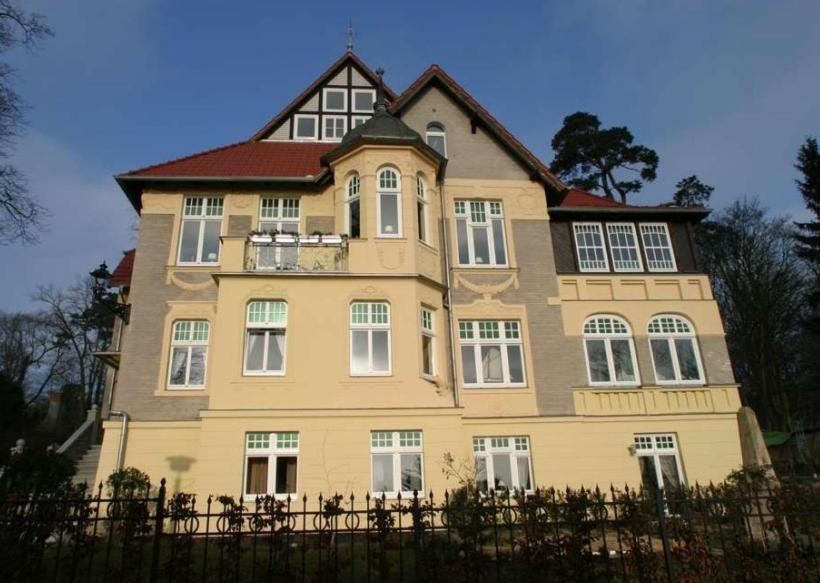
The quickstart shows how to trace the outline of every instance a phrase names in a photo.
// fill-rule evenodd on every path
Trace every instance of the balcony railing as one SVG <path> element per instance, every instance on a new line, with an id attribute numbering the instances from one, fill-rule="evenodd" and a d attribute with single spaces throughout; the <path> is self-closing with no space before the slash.
<path id="1" fill-rule="evenodd" d="M 245 256 L 245 270 L 256 272 L 318 272 L 347 271 L 348 251 L 347 235 L 307 235 L 285 234 L 272 235 L 262 234 L 253 234 L 248 237 Z"/>

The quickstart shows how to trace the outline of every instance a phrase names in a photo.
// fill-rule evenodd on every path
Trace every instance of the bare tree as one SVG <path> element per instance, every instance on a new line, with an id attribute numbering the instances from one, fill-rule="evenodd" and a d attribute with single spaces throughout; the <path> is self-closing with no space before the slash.
<path id="1" fill-rule="evenodd" d="M 799 413 L 799 385 L 803 367 L 801 346 L 804 340 L 802 323 L 806 308 L 807 280 L 805 266 L 795 253 L 794 228 L 787 218 L 767 216 L 765 210 L 756 199 L 745 198 L 737 201 L 701 227 L 699 244 L 706 271 L 712 278 L 716 297 L 722 313 L 735 372 L 745 401 L 754 408 L 766 429 L 793 429 L 795 416 Z"/>
<path id="2" fill-rule="evenodd" d="M 113 320 L 111 314 L 105 311 L 94 299 L 92 291 L 94 281 L 90 278 L 86 278 L 64 290 L 53 286 L 39 287 L 33 298 L 43 304 L 45 321 L 55 337 L 65 344 L 68 369 L 66 373 L 66 381 L 80 385 L 84 388 L 87 406 L 100 402 L 105 376 L 105 365 L 93 353 L 106 349 L 110 341 Z"/>
<path id="3" fill-rule="evenodd" d="M 8 163 L 0 163 L 0 245 L 15 241 L 33 242 L 37 240 L 37 231 L 42 228 L 46 212 L 45 208 L 29 195 L 25 178 L 16 167 Z M 20 46 L 31 49 L 37 46 L 38 42 L 53 34 L 41 15 L 23 10 L 17 3 L 11 0 L 0 0 L 0 55 Z M 14 70 L 8 63 L 0 62 L 0 159 L 7 160 L 14 140 L 20 133 L 24 124 L 23 105 L 20 97 L 13 87 Z"/>

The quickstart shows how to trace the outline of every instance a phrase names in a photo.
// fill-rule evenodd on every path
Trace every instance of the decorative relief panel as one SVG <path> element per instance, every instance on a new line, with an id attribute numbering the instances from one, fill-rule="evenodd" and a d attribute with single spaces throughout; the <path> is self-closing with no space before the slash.
<path id="1" fill-rule="evenodd" d="M 496 276 L 485 274 L 470 276 L 462 272 L 456 272 L 453 284 L 456 289 L 463 287 L 477 294 L 482 295 L 484 300 L 489 300 L 494 296 L 502 293 L 511 287 L 516 290 L 520 287 L 517 271 L 512 271 L 503 280 Z M 477 279 L 484 280 L 479 283 Z"/>
<path id="2" fill-rule="evenodd" d="M 575 276 L 571 277 L 561 276 L 559 280 L 561 301 L 590 300 L 712 300 L 712 295 L 707 276 L 687 277 L 672 276 L 663 278 L 648 276 Z"/>
<path id="3" fill-rule="evenodd" d="M 377 254 L 380 264 L 384 269 L 393 270 L 397 270 L 403 265 L 405 256 L 405 249 L 402 247 L 390 246 L 390 247 L 382 245 L 377 248 Z"/>
<path id="4" fill-rule="evenodd" d="M 197 273 L 182 271 L 176 271 L 169 269 L 166 274 L 166 284 L 171 284 L 181 289 L 188 291 L 201 291 L 216 285 L 210 273 Z"/>
<path id="5" fill-rule="evenodd" d="M 729 387 L 709 387 L 670 389 L 579 389 L 574 392 L 576 414 L 589 416 L 604 415 L 645 415 L 699 413 L 735 413 L 741 406 L 736 386 Z"/>

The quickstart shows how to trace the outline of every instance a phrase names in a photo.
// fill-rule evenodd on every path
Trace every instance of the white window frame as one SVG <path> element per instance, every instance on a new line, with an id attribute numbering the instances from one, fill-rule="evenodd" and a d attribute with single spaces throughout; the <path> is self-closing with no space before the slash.
<path id="1" fill-rule="evenodd" d="M 459 199 L 454 202 L 454 209 L 456 237 L 455 251 L 456 255 L 456 264 L 460 267 L 499 268 L 507 268 L 510 263 L 510 249 L 506 237 L 506 227 L 502 201 Z M 473 227 L 486 228 L 488 235 L 488 252 L 490 263 L 476 263 L 475 243 Z M 469 263 L 461 263 L 458 241 L 458 220 L 466 220 L 468 251 Z M 502 241 L 504 241 L 504 263 L 496 263 L 496 255 L 493 219 L 500 220 Z M 484 221 L 473 221 L 472 205 L 483 205 L 483 211 Z"/>
<path id="2" fill-rule="evenodd" d="M 416 492 L 423 494 L 425 485 L 424 472 L 425 467 L 423 449 L 423 432 L 419 430 L 402 430 L 396 431 L 384 430 L 382 431 L 371 431 L 370 435 L 371 445 L 371 495 L 380 497 L 396 498 L 400 492 L 402 497 L 413 496 L 413 491 L 407 491 L 401 490 L 401 454 L 416 454 L 420 457 L 421 480 L 421 486 Z M 382 455 L 393 454 L 393 482 L 395 490 L 390 492 L 378 491 L 374 489 L 373 456 L 377 454 Z M 391 445 L 387 446 L 376 445 L 376 434 L 391 434 Z M 402 435 L 413 434 L 409 437 L 417 435 L 419 444 L 401 445 Z"/>
<path id="3" fill-rule="evenodd" d="M 347 115 L 324 115 L 322 123 L 322 141 L 329 142 L 340 142 L 345 134 L 347 133 Z M 339 136 L 328 137 L 327 132 L 329 122 L 333 122 L 342 120 L 342 134 Z M 333 128 L 335 134 L 335 124 Z"/>
<path id="4" fill-rule="evenodd" d="M 284 376 L 286 372 L 287 352 L 287 335 L 288 303 L 281 300 L 253 300 L 246 305 L 245 338 L 243 357 L 243 376 Z M 267 361 L 269 343 L 271 339 L 271 330 L 284 330 L 284 340 L 282 354 L 282 370 L 268 370 L 266 361 L 262 370 L 248 370 L 247 365 L 248 353 L 250 345 L 250 337 L 251 331 L 264 331 L 263 360 Z M 281 304 L 284 308 L 284 321 L 265 320 L 260 322 L 251 322 L 251 307 L 257 304 Z M 263 312 L 270 313 L 267 307 Z"/>
<path id="5" fill-rule="evenodd" d="M 322 94 L 323 104 L 323 112 L 344 113 L 348 112 L 348 92 L 346 88 L 340 87 L 325 87 Z M 341 109 L 336 109 L 328 107 L 328 102 L 327 95 L 332 92 L 338 92 L 343 94 L 343 105 Z"/>
<path id="6" fill-rule="evenodd" d="M 359 234 L 357 238 L 362 238 L 362 213 L 361 190 L 361 179 L 358 173 L 353 173 L 347 180 L 345 186 L 345 231 L 349 237 L 353 238 L 351 230 L 352 226 L 351 221 L 351 203 L 359 201 Z M 356 183 L 355 193 L 353 187 L 354 179 Z"/>
<path id="7" fill-rule="evenodd" d="M 360 125 L 362 125 L 368 121 L 372 116 L 368 115 L 355 115 L 351 117 L 351 130 L 354 129 Z M 362 122 L 359 124 L 356 122 Z"/>
<path id="8" fill-rule="evenodd" d="M 607 240 L 612 258 L 612 264 L 615 272 L 639 272 L 643 271 L 643 265 L 641 247 L 636 229 L 634 223 L 621 222 L 606 224 L 607 236 Z M 637 267 L 631 267 L 620 265 L 618 260 L 615 255 L 615 249 L 630 249 L 627 247 L 613 244 L 612 236 L 620 234 L 618 230 L 625 230 L 632 236 L 634 243 L 634 250 L 637 262 Z"/>
<path id="9" fill-rule="evenodd" d="M 476 471 L 478 466 L 477 460 L 480 458 L 484 460 L 486 470 L 487 486 L 487 492 L 492 491 L 500 492 L 505 490 L 495 490 L 495 480 L 494 455 L 509 455 L 513 485 L 509 485 L 507 491 L 511 492 L 516 491 L 528 493 L 532 493 L 535 489 L 529 440 L 528 436 L 487 436 L 487 437 L 473 437 L 473 448 Z M 523 462 L 527 464 L 530 480 L 530 488 L 522 488 L 519 482 L 519 464 Z"/>
<path id="10" fill-rule="evenodd" d="M 433 130 L 427 129 L 425 135 L 425 143 L 429 146 L 435 150 L 429 143 L 430 136 L 441 137 L 444 145 L 444 152 L 442 155 L 447 159 L 447 144 L 446 131 L 440 130 Z"/>
<path id="11" fill-rule="evenodd" d="M 437 368 L 436 357 L 435 310 L 422 306 L 420 310 L 420 320 L 422 359 L 422 376 L 427 379 L 431 379 L 435 377 Z M 430 356 L 431 371 L 429 373 L 424 371 L 424 337 L 429 338 L 431 355 Z"/>
<path id="12" fill-rule="evenodd" d="M 319 118 L 318 114 L 295 114 L 293 120 L 294 127 L 293 128 L 293 134 L 294 140 L 318 140 L 320 128 Z M 300 136 L 298 133 L 298 121 L 303 118 L 311 118 L 314 122 L 314 132 L 312 136 Z"/>
<path id="13" fill-rule="evenodd" d="M 609 263 L 606 238 L 604 234 L 602 223 L 598 222 L 573 222 L 573 241 L 580 272 L 609 272 Z M 578 234 L 597 233 L 601 242 L 601 249 L 603 253 L 603 266 L 595 265 L 596 261 L 586 260 L 582 260 L 581 255 L 581 248 L 588 249 L 595 249 L 595 246 L 579 245 Z"/>
<path id="14" fill-rule="evenodd" d="M 372 114 L 374 110 L 372 106 L 371 109 L 364 109 L 366 110 L 356 108 L 356 95 L 360 93 L 366 93 L 372 96 L 372 101 L 375 106 L 376 98 L 376 89 L 352 89 L 351 104 L 350 110 L 354 113 L 365 113 Z"/>
<path id="15" fill-rule="evenodd" d="M 647 326 L 648 343 L 655 379 L 658 385 L 681 386 L 701 386 L 705 384 L 705 376 L 698 343 L 694 328 L 690 321 L 680 316 L 673 314 L 658 314 L 649 319 Z M 699 378 L 690 380 L 683 380 L 677 351 L 675 339 L 686 339 L 691 340 Z M 653 340 L 666 340 L 669 349 L 675 376 L 675 380 L 659 380 L 652 343 Z M 661 326 L 665 325 L 659 322 L 664 319 L 671 319 L 674 330 L 658 331 L 651 330 L 656 322 Z"/>
<path id="16" fill-rule="evenodd" d="M 640 371 L 638 366 L 636 350 L 631 328 L 625 320 L 617 316 L 609 314 L 596 314 L 584 320 L 583 329 L 583 343 L 588 379 L 590 386 L 618 387 L 635 387 L 640 385 Z M 616 372 L 611 344 L 612 340 L 628 340 L 632 364 L 635 377 L 634 381 L 619 381 L 616 377 Z M 592 371 L 587 344 L 587 340 L 603 340 L 604 342 L 610 381 L 592 381 Z M 591 322 L 609 318 L 612 322 L 613 332 L 586 332 L 587 327 Z M 614 328 L 616 323 L 624 327 L 627 332 L 615 332 Z"/>
<path id="17" fill-rule="evenodd" d="M 207 261 L 202 259 L 206 223 L 213 222 L 218 222 L 220 226 L 220 237 L 222 236 L 224 227 L 223 223 L 224 211 L 224 196 L 185 196 L 183 200 L 182 218 L 180 222 L 177 261 L 177 265 L 202 266 L 218 266 L 221 258 L 221 241 L 217 247 L 217 257 L 215 261 Z M 199 222 L 199 229 L 197 245 L 197 259 L 193 261 L 181 261 L 184 227 L 188 222 Z M 188 210 L 194 205 L 188 205 L 189 200 L 200 199 L 199 211 L 196 215 Z M 208 214 L 218 200 L 219 214 Z"/>
<path id="18" fill-rule="evenodd" d="M 204 390 L 207 378 L 207 366 L 209 349 L 210 329 L 210 322 L 206 320 L 178 320 L 173 323 L 171 335 L 166 386 L 167 390 L 179 391 Z M 187 348 L 187 352 L 185 368 L 185 383 L 179 385 L 171 383 L 173 368 L 173 357 L 175 349 Z M 194 347 L 204 347 L 202 384 L 190 384 L 191 355 Z M 206 339 L 202 340 L 197 340 L 193 338 L 196 333 L 195 328 L 197 324 L 204 324 L 205 328 Z M 188 338 L 177 340 L 178 327 L 184 324 L 189 324 Z"/>
<path id="19" fill-rule="evenodd" d="M 462 369 L 462 383 L 465 388 L 518 388 L 527 386 L 527 376 L 523 337 L 523 329 L 520 320 L 459 320 L 459 356 Z M 481 346 L 499 345 L 502 363 L 502 374 L 503 378 L 501 382 L 486 382 L 483 378 L 483 374 L 481 362 Z M 467 383 L 464 377 L 463 360 L 460 350 L 465 347 L 472 347 L 476 366 L 476 383 Z M 520 350 L 522 374 L 523 378 L 521 382 L 512 382 L 510 378 L 510 369 L 508 351 L 508 346 L 518 346 Z M 494 323 L 498 325 L 499 338 L 481 338 L 481 324 Z M 513 337 L 512 332 L 513 328 L 517 330 L 517 338 Z M 471 332 L 472 338 L 465 337 L 466 332 Z"/>
<path id="20" fill-rule="evenodd" d="M 283 493 L 275 493 L 276 477 L 276 462 L 278 457 L 296 457 L 296 463 L 297 471 L 296 484 L 299 484 L 300 462 L 299 455 L 300 433 L 295 431 L 279 432 L 252 432 L 245 433 L 245 446 L 244 463 L 242 477 L 242 491 L 245 498 L 255 499 L 269 495 L 279 500 L 296 499 L 298 490 L 298 485 L 295 492 Z M 264 458 L 268 458 L 268 468 L 267 489 L 265 494 L 253 494 L 248 491 L 248 459 L 253 458 Z M 269 447 L 251 447 L 251 435 L 258 436 L 267 435 Z M 296 436 L 296 448 L 291 447 L 293 434 Z M 280 436 L 288 436 L 288 440 L 278 440 Z"/>
<path id="21" fill-rule="evenodd" d="M 416 207 L 418 237 L 421 242 L 428 243 L 429 239 L 428 216 L 428 202 L 426 185 L 423 177 L 419 174 L 417 177 L 416 199 L 417 209 Z"/>
<path id="22" fill-rule="evenodd" d="M 640 223 L 639 227 L 641 235 L 641 241 L 646 259 L 646 264 L 649 272 L 677 272 L 677 267 L 673 243 L 667 223 Z M 663 261 L 660 262 L 656 260 L 650 259 L 649 250 L 654 249 L 662 249 L 665 247 L 647 245 L 646 237 L 658 232 L 662 233 L 666 238 L 670 259 L 670 265 L 662 265 Z"/>
<path id="23" fill-rule="evenodd" d="M 675 433 L 661 433 L 659 434 L 634 434 L 634 449 L 636 457 L 652 457 L 654 462 L 656 476 L 658 481 L 657 486 L 660 491 L 664 489 L 662 474 L 660 464 L 660 455 L 674 455 L 681 486 L 686 486 L 686 478 L 683 469 L 679 447 Z"/>
<path id="24" fill-rule="evenodd" d="M 389 303 L 384 301 L 355 301 L 350 304 L 349 315 L 350 330 L 349 334 L 350 376 L 358 377 L 367 376 L 392 376 L 392 343 L 391 320 L 391 307 Z M 354 331 L 364 331 L 368 331 L 368 372 L 354 372 L 353 368 L 354 348 L 353 336 Z M 387 371 L 373 371 L 373 331 L 387 331 L 387 345 L 388 367 Z M 387 323 L 373 323 L 373 305 L 382 305 L 386 307 Z M 367 305 L 367 323 L 354 323 L 354 306 L 362 304 Z"/>
<path id="25" fill-rule="evenodd" d="M 376 203 L 377 217 L 377 238 L 403 238 L 403 225 L 402 178 L 399 170 L 393 167 L 385 167 L 380 169 L 376 174 L 377 204 Z M 395 233 L 384 233 L 382 227 L 381 196 L 396 196 L 397 200 L 397 225 L 398 231 Z M 396 175 L 396 187 L 381 187 L 381 180 L 382 174 L 390 171 Z"/>

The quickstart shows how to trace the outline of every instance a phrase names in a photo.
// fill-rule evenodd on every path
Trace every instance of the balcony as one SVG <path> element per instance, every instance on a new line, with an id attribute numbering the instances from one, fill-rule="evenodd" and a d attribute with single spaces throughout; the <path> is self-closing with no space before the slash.
<path id="1" fill-rule="evenodd" d="M 344 272 L 348 270 L 348 243 L 346 235 L 250 234 L 246 240 L 244 262 L 244 271 L 259 273 L 296 272 Z"/>

